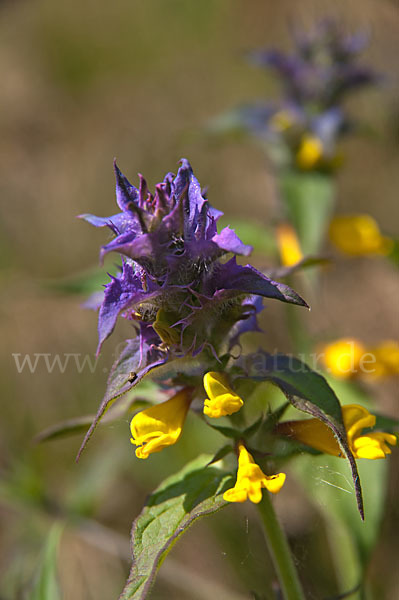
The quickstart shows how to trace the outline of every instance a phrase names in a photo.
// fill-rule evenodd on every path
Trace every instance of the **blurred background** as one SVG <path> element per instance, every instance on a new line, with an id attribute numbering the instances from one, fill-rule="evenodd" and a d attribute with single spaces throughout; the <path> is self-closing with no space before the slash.
<path id="1" fill-rule="evenodd" d="M 212 451 L 221 444 L 217 433 L 209 438 L 209 429 L 193 418 L 179 444 L 147 461 L 138 461 L 129 442 L 128 418 L 100 427 L 77 466 L 74 460 L 82 438 L 81 434 L 35 446 L 33 439 L 41 430 L 63 420 L 94 413 L 105 390 L 106 374 L 118 343 L 130 335 L 129 323 L 120 322 L 94 370 L 86 366 L 79 373 L 73 358 L 62 373 L 56 365 L 50 373 L 42 358 L 33 370 L 18 371 L 14 354 L 89 355 L 94 359 L 97 337 L 95 313 L 82 310 L 83 295 L 76 295 L 71 281 L 97 266 L 99 247 L 109 235 L 75 219 L 82 211 L 106 216 L 114 213 L 113 157 L 133 184 L 143 172 L 151 188 L 184 156 L 189 159 L 202 186 L 208 185 L 210 202 L 233 219 L 243 218 L 270 225 L 276 203 L 274 181 L 261 150 L 254 143 L 212 138 L 203 128 L 210 118 L 242 102 L 276 95 L 274 80 L 246 63 L 242 55 L 250 48 L 268 46 L 291 48 L 288 23 L 311 26 L 318 17 L 337 16 L 350 28 L 370 31 L 371 43 L 362 60 L 388 76 L 383 87 L 362 93 L 351 100 L 356 115 L 369 124 L 370 134 L 343 142 L 346 165 L 338 175 L 338 210 L 373 214 L 385 234 L 395 236 L 398 231 L 398 98 L 399 6 L 394 0 L 301 0 L 251 0 L 113 0 L 55 2 L 51 0 L 1 0 L 0 7 L 2 92 L 0 96 L 1 206 L 0 234 L 2 418 L 0 424 L 0 599 L 7 600 L 31 598 L 37 582 L 46 552 L 52 554 L 62 525 L 66 523 L 57 555 L 63 600 L 117 599 L 129 571 L 129 530 L 149 491 L 200 451 Z M 247 503 L 202 521 L 181 539 L 162 568 L 151 598 L 262 598 L 263 580 L 269 576 L 265 546 L 252 507 Z M 369 345 L 399 335 L 398 278 L 393 267 L 381 258 L 340 259 L 322 275 L 319 297 L 312 299 L 312 311 L 303 319 L 318 340 L 344 336 L 358 337 Z M 277 503 L 310 598 L 333 596 L 337 590 L 321 518 L 294 482 L 290 493 L 279 495 Z M 370 575 L 377 598 L 396 599 L 399 587 L 397 529 L 399 522 L 398 454 L 388 462 L 391 475 L 381 537 L 371 560 Z M 284 308 L 270 303 L 263 315 L 267 349 L 289 352 L 291 348 L 284 321 Z M 387 381 L 371 388 L 380 412 L 398 416 L 398 382 Z M 260 266 L 270 259 L 258 259 Z"/>

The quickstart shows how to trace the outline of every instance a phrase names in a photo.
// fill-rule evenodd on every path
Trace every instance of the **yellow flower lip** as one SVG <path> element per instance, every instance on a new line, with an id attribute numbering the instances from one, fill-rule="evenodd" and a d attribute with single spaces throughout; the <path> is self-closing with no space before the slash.
<path id="1" fill-rule="evenodd" d="M 136 455 L 138 458 L 145 459 L 152 453 L 159 452 L 164 448 L 177 442 L 181 435 L 183 427 L 192 398 L 193 389 L 188 387 L 181 390 L 168 400 L 137 413 L 132 420 L 130 426 L 132 436 L 131 443 L 137 446 Z"/>
<path id="2" fill-rule="evenodd" d="M 375 427 L 376 417 L 362 406 L 353 404 L 342 406 L 343 421 L 346 430 L 349 447 L 355 458 L 380 459 L 391 453 L 390 445 L 394 447 L 397 443 L 397 436 L 384 432 L 371 432 L 363 434 L 363 430 Z M 332 432 L 324 423 L 317 419 L 307 419 L 280 423 L 276 428 L 277 433 L 291 437 L 322 452 L 337 456 L 342 456 L 342 452 L 338 443 Z"/>
<path id="3" fill-rule="evenodd" d="M 208 397 L 204 401 L 204 414 L 211 418 L 218 418 L 222 416 L 230 415 L 238 411 L 243 405 L 243 400 L 234 391 L 230 386 L 227 377 L 223 373 L 217 372 L 209 372 L 204 375 L 203 384 Z"/>
<path id="4" fill-rule="evenodd" d="M 339 215 L 332 219 L 329 229 L 329 236 L 332 243 L 344 254 L 351 256 L 384 255 L 389 254 L 393 246 L 393 242 L 391 238 L 383 236 L 377 223 L 374 218 L 367 214 L 351 214 L 349 215 Z"/>
<path id="5" fill-rule="evenodd" d="M 258 465 L 255 462 L 251 454 L 248 452 L 243 443 L 239 443 L 238 448 L 238 463 L 237 480 L 235 486 L 224 493 L 223 498 L 229 502 L 244 502 L 248 499 L 254 503 L 259 503 L 262 498 L 262 488 L 266 489 L 270 492 L 275 494 L 279 492 L 284 484 L 286 477 L 284 473 L 269 476 L 265 475 Z"/>

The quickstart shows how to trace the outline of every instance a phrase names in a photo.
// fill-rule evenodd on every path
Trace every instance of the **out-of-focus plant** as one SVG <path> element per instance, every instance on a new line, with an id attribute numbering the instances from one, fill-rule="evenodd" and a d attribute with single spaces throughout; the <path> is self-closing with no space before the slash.
<path id="1" fill-rule="evenodd" d="M 212 126 L 214 131 L 243 130 L 254 136 L 263 146 L 271 163 L 276 171 L 281 201 L 280 220 L 288 220 L 296 228 L 303 254 L 316 254 L 320 251 L 329 219 L 334 207 L 334 174 L 343 165 L 344 158 L 339 148 L 341 138 L 359 131 L 360 125 L 354 116 L 347 111 L 344 100 L 358 90 L 381 83 L 382 77 L 370 67 L 359 62 L 359 55 L 366 46 L 369 39 L 364 33 L 348 34 L 338 22 L 332 19 L 323 19 L 309 32 L 293 29 L 294 50 L 291 54 L 275 49 L 251 51 L 248 56 L 251 63 L 263 69 L 271 71 L 281 87 L 281 96 L 273 101 L 268 99 L 246 104 L 214 120 Z"/>
<path id="2" fill-rule="evenodd" d="M 347 36 L 335 22 L 325 19 L 308 35 L 294 31 L 296 53 L 289 56 L 275 50 L 250 53 L 253 63 L 273 70 L 284 87 L 281 100 L 242 107 L 226 120 L 251 132 L 264 146 L 275 169 L 282 206 L 274 238 L 244 222 L 240 224 L 239 237 L 231 227 L 217 228 L 222 213 L 211 206 L 186 158 L 175 175 L 169 172 L 151 194 L 142 175 L 138 187 L 132 185 L 115 164 L 117 213 L 108 218 L 85 214 L 80 217 L 97 227 L 109 229 L 113 237 L 100 251 L 101 262 L 111 252 L 119 255 L 121 262 L 102 291 L 97 289 L 98 273 L 82 278 L 77 287 L 93 293 L 85 306 L 99 311 L 97 355 L 121 318 L 130 332 L 110 371 L 105 394 L 91 425 L 85 416 L 50 428 L 40 436 L 42 441 L 89 427 L 78 454 L 78 460 L 98 425 L 129 415 L 131 444 L 138 459 L 151 461 L 151 454 L 165 452 L 189 434 L 189 411 L 227 440 L 216 453 L 200 454 L 152 491 L 132 527 L 132 568 L 120 599 L 146 599 L 161 565 L 173 545 L 195 520 L 233 504 L 249 501 L 257 505 L 266 540 L 279 582 L 278 594 L 288 600 L 299 600 L 305 597 L 285 535 L 275 514 L 270 495 L 282 492 L 287 478 L 294 472 L 313 501 L 322 505 L 342 593 L 355 585 L 365 591 L 365 568 L 377 535 L 386 486 L 385 459 L 397 442 L 398 420 L 372 413 L 368 396 L 352 383 L 364 376 L 365 353 L 375 357 L 369 378 L 399 374 L 397 342 L 387 341 L 372 349 L 353 339 L 338 340 L 322 348 L 325 377 L 293 356 L 246 351 L 242 335 L 261 331 L 258 320 L 265 298 L 280 300 L 287 305 L 308 306 L 290 284 L 295 272 L 323 262 L 319 255 L 333 208 L 335 172 L 343 162 L 338 146 L 341 137 L 356 130 L 356 122 L 342 107 L 348 93 L 381 80 L 375 72 L 358 64 L 357 56 L 367 42 L 364 35 Z M 339 216 L 330 223 L 330 238 L 341 251 L 350 255 L 389 254 L 395 243 L 383 235 L 370 216 Z M 58 594 L 54 557 L 60 534 L 57 521 L 50 535 L 35 590 L 48 596 Z M 259 251 L 280 256 L 280 266 L 267 274 L 236 260 L 253 250 L 239 238 L 249 238 Z M 298 352 L 315 344 L 299 328 L 297 317 L 287 318 Z M 331 481 L 315 487 L 312 471 L 321 463 L 331 470 Z M 338 506 L 329 494 L 334 487 L 348 493 Z M 265 383 L 278 388 L 279 396 L 265 391 Z M 348 483 L 348 473 L 352 479 L 351 490 L 339 486 Z M 74 289 L 76 282 L 67 280 L 62 285 Z M 76 514 L 63 514 L 63 523 Z M 276 280 L 287 278 L 289 285 Z M 344 545 L 346 552 L 335 552 Z"/>
<path id="3" fill-rule="evenodd" d="M 331 241 L 338 250 L 345 255 L 350 256 L 359 256 L 388 255 L 394 250 L 394 240 L 382 234 L 376 221 L 370 215 L 364 214 L 357 214 L 355 215 L 340 215 L 333 218 L 330 223 L 329 230 L 329 237 Z"/>
<path id="4" fill-rule="evenodd" d="M 282 88 L 282 99 L 273 105 L 264 104 L 263 117 L 259 105 L 253 113 L 251 107 L 247 107 L 248 123 L 256 135 L 264 136 L 276 166 L 280 168 L 292 167 L 305 171 L 331 171 L 340 166 L 341 160 L 337 148 L 340 137 L 356 129 L 356 120 L 345 111 L 343 103 L 347 96 L 360 89 L 378 82 L 381 78 L 376 72 L 358 62 L 358 55 L 367 45 L 367 37 L 363 34 L 348 35 L 335 20 L 327 19 L 319 22 L 312 31 L 306 32 L 294 29 L 293 34 L 295 47 L 293 54 L 286 54 L 276 49 L 252 52 L 249 57 L 254 64 L 273 71 Z"/>

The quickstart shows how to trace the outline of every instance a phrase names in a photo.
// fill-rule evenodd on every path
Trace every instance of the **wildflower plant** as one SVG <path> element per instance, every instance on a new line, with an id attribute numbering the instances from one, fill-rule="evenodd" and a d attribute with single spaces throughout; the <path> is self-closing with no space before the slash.
<path id="1" fill-rule="evenodd" d="M 385 527 L 389 470 L 398 448 L 399 420 L 382 413 L 396 399 L 387 397 L 399 375 L 399 344 L 390 328 L 395 320 L 388 315 L 394 295 L 387 258 L 399 263 L 399 238 L 359 205 L 354 212 L 335 214 L 336 188 L 341 170 L 351 168 L 350 148 L 343 140 L 362 132 L 356 102 L 346 103 L 373 87 L 382 90 L 383 77 L 361 57 L 369 39 L 362 33 L 348 34 L 340 22 L 325 18 L 307 32 L 292 27 L 292 49 L 253 50 L 245 54 L 259 77 L 275 79 L 277 93 L 242 106 L 218 121 L 219 130 L 231 125 L 245 134 L 238 139 L 257 144 L 263 155 L 276 209 L 270 224 L 261 218 L 261 204 L 254 207 L 259 223 L 251 222 L 245 199 L 265 198 L 248 166 L 237 223 L 218 209 L 229 204 L 216 188 L 207 196 L 187 159 L 159 166 L 159 184 L 151 186 L 133 169 L 127 178 L 114 162 L 116 198 L 102 214 L 81 214 L 75 230 L 85 235 L 92 225 L 101 239 L 99 268 L 49 281 L 57 262 L 63 272 L 77 260 L 76 250 L 64 260 L 35 265 L 27 278 L 20 259 L 32 237 L 43 243 L 43 202 L 29 228 L 15 206 L 4 222 L 7 245 L 1 271 L 12 305 L 1 312 L 9 322 L 5 357 L 12 349 L 19 381 L 5 377 L 4 455 L 1 460 L 0 507 L 6 522 L 1 570 L 0 599 L 59 600 L 64 597 L 111 599 L 123 588 L 119 600 L 145 600 L 151 596 L 158 569 L 168 588 L 154 591 L 154 597 L 290 599 L 322 598 L 378 600 L 394 581 L 377 572 L 380 559 L 394 565 L 388 535 L 371 570 L 370 559 Z M 147 2 L 110 11 L 100 5 L 87 37 L 87 17 L 68 3 L 58 19 L 41 11 L 39 20 L 22 18 L 24 45 L 19 52 L 5 44 L 10 65 L 6 81 L 7 135 L 14 137 L 8 162 L 25 164 L 28 151 L 44 146 L 31 164 L 38 167 L 27 196 L 31 200 L 55 185 L 63 202 L 74 187 L 67 182 L 75 143 L 84 138 L 87 157 L 98 140 L 98 125 L 114 106 L 143 116 L 159 104 L 159 94 L 148 103 L 161 68 L 162 116 L 174 102 L 173 127 L 182 105 L 186 116 L 205 104 L 206 87 L 195 83 L 192 95 L 184 92 L 204 71 L 198 48 L 207 46 L 207 57 L 222 55 L 221 68 L 229 68 L 220 50 L 232 44 L 231 24 L 243 16 L 252 23 L 249 5 L 239 3 L 228 13 L 218 2 L 164 4 Z M 42 302 L 45 293 L 80 294 L 88 308 L 98 312 L 97 354 L 61 353 L 59 334 L 69 323 L 73 337 L 88 313 L 72 318 L 79 302 Z M 102 134 L 102 143 L 129 135 L 132 129 L 146 131 L 147 143 L 141 158 L 153 156 L 154 145 L 171 127 L 155 120 L 151 127 L 122 127 L 130 116 L 121 114 Z M 169 560 L 168 553 L 192 524 L 209 515 L 206 536 L 186 556 Z M 30 75 L 22 87 L 25 51 L 36 40 L 38 28 L 44 35 L 44 52 L 35 52 L 40 61 L 26 62 Z M 60 104 L 73 127 L 71 136 L 49 134 Z M 43 418 L 46 423 L 56 409 L 68 420 L 48 427 L 31 440 L 29 434 Z M 11 172 L 3 190 L 16 200 L 26 179 Z M 219 582 L 208 581 L 203 554 L 212 562 L 214 539 L 221 547 L 212 569 Z M 59 182 L 53 167 L 65 148 L 69 162 Z M 324 286 L 338 261 L 342 270 L 363 267 Z M 46 409 L 54 391 L 59 390 L 72 402 Z M 71 446 L 31 445 L 76 434 Z M 93 102 L 96 118 L 73 140 Z M 233 560 L 232 581 L 220 581 L 226 560 Z M 145 71 L 139 95 L 127 80 Z M 40 135 L 41 105 L 53 117 Z M 53 217 L 50 240 L 66 231 Z M 224 73 L 219 90 L 230 88 L 233 71 Z M 17 391 L 27 398 L 23 411 L 13 399 Z M 363 188 L 375 171 L 362 168 Z M 282 12 L 264 2 L 260 13 Z M 228 16 L 228 37 L 218 34 Z M 103 398 L 92 397 L 99 385 L 104 387 Z M 387 186 L 374 201 L 383 202 Z M 71 450 L 79 464 L 71 465 Z M 235 583 L 245 594 L 236 596 Z M 351 316 L 358 324 L 352 332 Z"/>
<path id="2" fill-rule="evenodd" d="M 191 411 L 228 440 L 215 455 L 200 456 L 162 484 L 150 497 L 133 528 L 133 567 L 121 598 L 146 598 L 157 570 L 175 540 L 198 518 L 234 503 L 250 501 L 258 505 L 285 598 L 303 598 L 291 555 L 266 494 L 280 492 L 286 481 L 285 462 L 300 452 L 317 450 L 345 457 L 350 467 L 360 518 L 364 518 L 362 492 L 355 457 L 381 458 L 397 440 L 393 434 L 375 431 L 373 416 L 354 421 L 325 379 L 298 359 L 281 354 L 271 354 L 261 349 L 254 353 L 245 353 L 241 336 L 246 332 L 261 332 L 257 319 L 264 301 L 275 300 L 307 309 L 306 301 L 288 285 L 277 281 L 250 265 L 237 263 L 237 257 L 247 257 L 251 250 L 229 226 L 218 231 L 218 221 L 222 213 L 209 203 L 188 161 L 183 159 L 176 175 L 168 173 L 151 194 L 142 175 L 138 188 L 131 184 L 115 164 L 117 203 L 121 212 L 107 218 L 86 214 L 80 216 L 96 227 L 108 227 L 114 238 L 100 249 L 100 260 L 111 252 L 121 255 L 121 265 L 117 274 L 112 276 L 101 297 L 96 295 L 98 314 L 98 353 L 113 330 L 118 319 L 122 319 L 131 335 L 111 369 L 105 396 L 79 451 L 79 456 L 107 410 L 124 396 L 129 398 L 129 410 L 135 411 L 135 391 L 145 398 L 145 389 L 140 385 L 145 377 L 150 377 L 158 390 L 146 399 L 151 406 L 135 412 L 130 424 L 130 439 L 138 459 L 151 460 L 152 453 L 165 452 L 185 434 L 187 413 Z M 264 399 L 264 409 L 255 415 L 251 403 L 266 381 L 279 388 L 286 400 L 274 406 Z M 284 421 L 284 415 L 290 406 L 312 417 L 304 421 Z M 374 431 L 364 436 L 361 431 L 366 427 Z M 353 415 L 363 409 L 352 407 Z"/>
<path id="3" fill-rule="evenodd" d="M 219 433 L 220 449 L 199 455 L 163 481 L 149 496 L 132 526 L 132 567 L 120 600 L 142 600 L 148 596 L 160 566 L 173 545 L 195 520 L 235 504 L 250 502 L 256 505 L 279 583 L 279 595 L 286 600 L 301 600 L 305 598 L 288 542 L 276 516 L 271 497 L 285 493 L 285 484 L 294 476 L 312 501 L 319 498 L 334 559 L 346 577 L 351 561 L 358 566 L 344 580 L 343 592 L 362 583 L 370 551 L 379 527 L 387 471 L 361 465 L 383 465 L 397 443 L 398 421 L 373 412 L 369 396 L 354 383 L 398 375 L 398 344 L 391 339 L 373 347 L 351 338 L 343 338 L 322 346 L 321 374 L 307 364 L 314 342 L 301 325 L 299 313 L 310 306 L 293 288 L 294 274 L 306 267 L 321 265 L 319 252 L 328 234 L 339 251 L 353 256 L 388 255 L 397 243 L 381 233 L 375 221 L 367 215 L 338 216 L 329 223 L 334 204 L 335 173 L 342 163 L 339 148 L 340 137 L 356 130 L 355 120 L 345 112 L 343 99 L 353 91 L 380 82 L 380 76 L 357 61 L 367 39 L 362 35 L 347 36 L 336 22 L 324 20 L 309 34 L 294 31 L 295 53 L 290 56 L 276 50 L 250 53 L 252 62 L 273 71 L 283 86 L 280 100 L 248 105 L 235 112 L 234 121 L 261 141 L 274 168 L 281 203 L 275 235 L 281 265 L 267 273 L 246 262 L 253 248 L 245 242 L 257 236 L 238 235 L 233 227 L 219 227 L 223 213 L 210 203 L 187 159 L 182 159 L 176 174 L 168 172 L 152 192 L 141 174 L 135 187 L 115 165 L 117 212 L 109 217 L 83 214 L 79 217 L 96 227 L 107 229 L 112 238 L 100 248 L 100 263 L 110 254 L 119 258 L 118 267 L 102 291 L 97 289 L 85 305 L 98 311 L 98 356 L 119 321 L 126 338 L 110 370 L 106 390 L 77 455 L 79 461 L 98 424 L 128 416 L 131 428 L 126 430 L 126 451 L 150 466 L 154 454 L 170 452 L 170 447 L 190 438 L 190 420 L 201 419 L 203 432 Z M 262 334 L 258 316 L 272 299 L 284 303 L 295 349 L 303 358 L 246 348 L 244 333 Z M 312 468 L 329 469 L 338 480 L 316 484 Z M 375 357 L 373 372 L 365 376 L 362 367 L 366 354 Z M 339 504 L 329 495 L 334 487 L 349 492 Z M 69 423 L 43 433 L 41 440 L 75 426 Z M 340 488 L 341 476 L 351 489 Z M 318 280 L 308 279 L 308 291 Z M 342 559 L 341 546 L 350 548 Z M 367 493 L 364 506 L 362 483 Z"/>
<path id="4" fill-rule="evenodd" d="M 331 171 L 340 166 L 341 159 L 337 149 L 339 138 L 359 127 L 355 119 L 347 113 L 343 103 L 347 96 L 368 86 L 377 84 L 381 79 L 380 75 L 368 66 L 363 65 L 358 58 L 368 41 L 365 33 L 347 34 L 336 20 L 324 19 L 308 32 L 293 27 L 294 53 L 285 53 L 277 49 L 252 51 L 249 56 L 252 63 L 274 73 L 282 88 L 282 97 L 276 103 L 259 105 L 254 109 L 248 106 L 245 113 L 254 133 L 271 141 L 271 152 L 280 168 L 287 164 L 304 171 Z M 281 147 L 276 153 L 276 144 Z"/>

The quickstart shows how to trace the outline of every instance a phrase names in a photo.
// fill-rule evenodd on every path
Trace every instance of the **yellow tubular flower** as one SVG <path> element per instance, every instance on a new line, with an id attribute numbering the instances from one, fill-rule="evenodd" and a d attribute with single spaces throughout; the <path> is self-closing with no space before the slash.
<path id="1" fill-rule="evenodd" d="M 377 254 L 388 254 L 391 250 L 394 242 L 389 238 L 382 235 L 377 222 L 369 215 L 363 214 L 337 216 L 331 221 L 329 229 L 329 236 L 332 243 L 343 253 L 352 256 L 363 256 Z"/>
<path id="2" fill-rule="evenodd" d="M 276 232 L 278 246 L 280 255 L 280 259 L 283 266 L 291 266 L 301 261 L 303 257 L 298 238 L 294 229 L 290 224 L 282 224 L 277 227 Z"/>
<path id="3" fill-rule="evenodd" d="M 383 432 L 373 432 L 362 434 L 363 429 L 374 427 L 377 418 L 361 405 L 347 405 L 342 407 L 343 419 L 347 435 L 349 447 L 355 458 L 380 459 L 391 453 L 390 445 L 396 445 L 397 439 L 395 435 Z M 343 456 L 340 447 L 332 431 L 323 423 L 317 419 L 305 419 L 307 420 L 292 421 L 279 424 L 276 429 L 277 433 L 292 437 L 305 444 L 323 452 L 337 456 Z"/>
<path id="4" fill-rule="evenodd" d="M 370 355 L 374 356 L 375 360 L 374 368 L 370 373 L 371 376 L 377 378 L 386 376 L 399 375 L 399 343 L 393 340 L 386 340 L 376 347 L 369 349 Z"/>
<path id="5" fill-rule="evenodd" d="M 259 503 L 262 498 L 262 487 L 273 493 L 278 493 L 282 487 L 287 476 L 283 473 L 270 476 L 265 475 L 258 465 L 255 463 L 253 458 L 241 442 L 238 447 L 239 453 L 237 479 L 235 486 L 224 493 L 223 497 L 226 501 L 233 502 L 243 502 L 248 499 L 254 503 Z"/>
<path id="6" fill-rule="evenodd" d="M 165 402 L 153 406 L 136 414 L 133 418 L 130 425 L 132 437 L 131 440 L 132 444 L 139 446 L 136 450 L 136 457 L 143 459 L 148 458 L 149 454 L 160 451 L 164 448 L 177 442 L 181 435 L 186 416 L 192 399 L 192 392 L 191 388 L 185 388 Z"/>
<path id="7" fill-rule="evenodd" d="M 207 372 L 203 379 L 203 384 L 208 397 L 204 402 L 204 407 L 203 411 L 206 416 L 213 418 L 218 418 L 222 416 L 230 415 L 238 411 L 243 405 L 243 401 L 234 391 L 230 386 L 227 378 L 223 373 L 217 372 Z"/>
<path id="8" fill-rule="evenodd" d="M 322 350 L 322 359 L 327 370 L 336 377 L 345 379 L 355 376 L 358 372 L 361 365 L 362 358 L 366 356 L 366 349 L 361 343 L 354 339 L 348 338 L 343 338 L 325 346 Z"/>
<path id="9" fill-rule="evenodd" d="M 310 170 L 316 167 L 323 155 L 323 146 L 321 140 L 315 136 L 308 134 L 304 134 L 302 137 L 299 148 L 296 155 L 296 162 L 298 167 L 304 170 Z"/>

